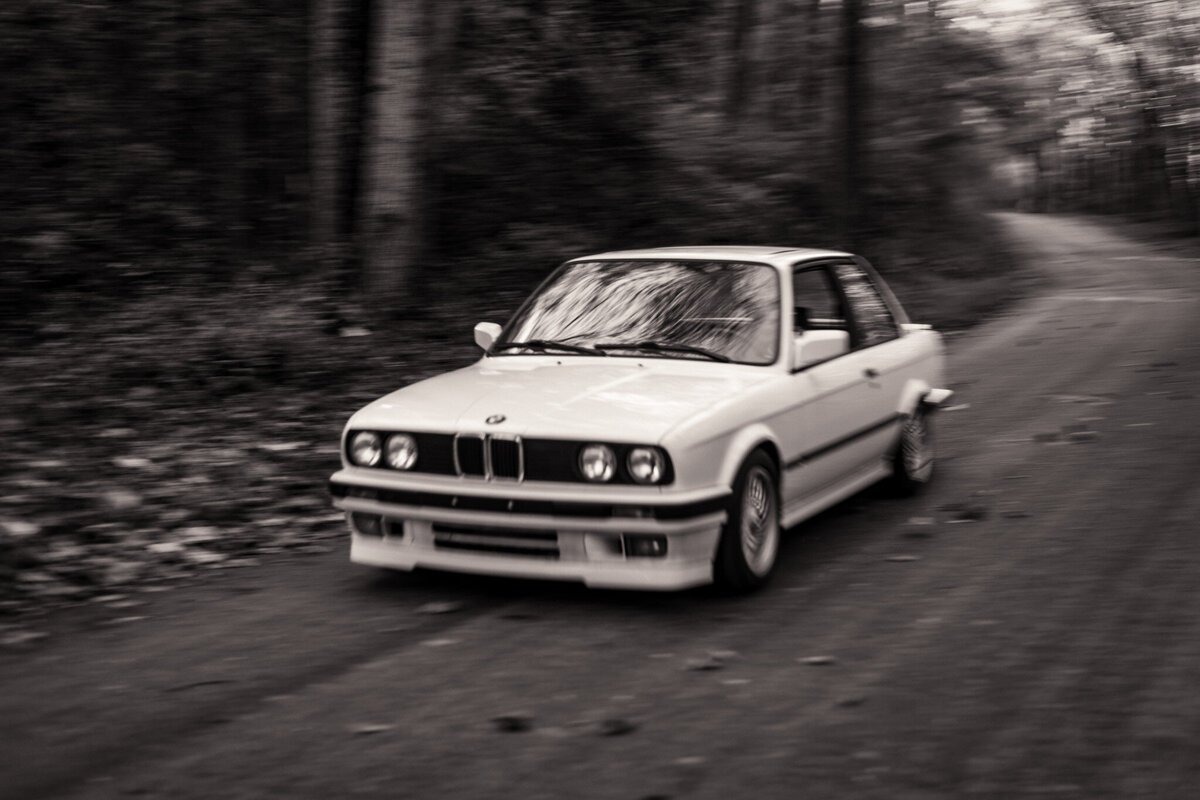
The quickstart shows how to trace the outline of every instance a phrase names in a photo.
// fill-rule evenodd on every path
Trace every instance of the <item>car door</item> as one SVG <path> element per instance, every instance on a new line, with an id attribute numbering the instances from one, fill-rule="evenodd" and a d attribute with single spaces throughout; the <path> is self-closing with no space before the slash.
<path id="1" fill-rule="evenodd" d="M 805 330 L 840 329 L 849 332 L 850 351 L 838 357 L 800 370 L 791 375 L 791 392 L 797 403 L 782 426 L 785 454 L 784 505 L 804 503 L 875 469 L 895 438 L 898 424 L 895 409 L 903 379 L 897 367 L 904 354 L 893 345 L 899 338 L 898 322 L 872 282 L 871 274 L 849 259 L 795 267 L 793 273 L 794 335 L 803 336 Z"/>
<path id="2" fill-rule="evenodd" d="M 846 444 L 848 462 L 864 469 L 878 467 L 881 460 L 890 456 L 890 451 L 896 441 L 901 421 L 898 406 L 908 376 L 905 367 L 911 358 L 910 349 L 900 337 L 900 321 L 866 265 L 855 259 L 835 262 L 832 268 L 851 320 L 853 354 L 849 360 L 862 378 L 855 395 L 863 424 L 847 434 L 854 439 Z"/>

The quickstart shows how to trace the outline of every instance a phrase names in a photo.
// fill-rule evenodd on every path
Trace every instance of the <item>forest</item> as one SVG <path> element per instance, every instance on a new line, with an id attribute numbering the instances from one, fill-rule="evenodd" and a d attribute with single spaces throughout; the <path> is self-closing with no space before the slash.
<path id="1" fill-rule="evenodd" d="M 1116 214 L 1163 222 L 1180 235 L 1200 234 L 1200 3 L 1176 0 L 306 0 L 9 0 L 0 7 L 0 167 L 7 189 L 0 197 L 0 364 L 0 431 L 7 440 L 0 545 L 0 591 L 8 604 L 33 593 L 71 598 L 140 573 L 151 558 L 181 571 L 293 545 L 315 547 L 336 528 L 321 491 L 341 423 L 360 401 L 471 357 L 470 328 L 478 319 L 504 320 L 528 290 L 565 258 L 615 247 L 720 243 L 812 245 L 860 251 L 891 280 L 915 318 L 949 328 L 967 326 L 1020 294 L 1027 281 L 987 213 L 995 209 Z M 291 545 L 263 533 L 287 528 Z"/>

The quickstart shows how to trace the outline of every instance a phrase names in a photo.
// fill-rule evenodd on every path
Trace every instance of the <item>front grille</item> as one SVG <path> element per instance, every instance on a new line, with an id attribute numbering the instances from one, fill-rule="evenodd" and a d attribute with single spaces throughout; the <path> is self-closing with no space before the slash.
<path id="1" fill-rule="evenodd" d="M 459 475 L 497 479 L 522 480 L 524 465 L 521 441 L 519 437 L 497 436 L 487 436 L 475 434 L 459 434 L 454 441 L 454 451 L 456 470 Z"/>
<path id="2" fill-rule="evenodd" d="M 492 476 L 497 478 L 520 479 L 522 475 L 521 441 L 517 439 L 497 438 L 490 438 L 489 443 L 490 447 L 491 467 Z"/>
<path id="3" fill-rule="evenodd" d="M 501 555 L 509 555 L 550 559 L 559 559 L 557 536 L 556 532 L 526 531 L 436 523 L 432 526 L 435 546 L 440 549 L 463 550 Z"/>
<path id="4" fill-rule="evenodd" d="M 458 473 L 462 475 L 484 476 L 486 472 L 483 437 L 477 436 L 460 435 L 455 438 L 455 460 Z"/>

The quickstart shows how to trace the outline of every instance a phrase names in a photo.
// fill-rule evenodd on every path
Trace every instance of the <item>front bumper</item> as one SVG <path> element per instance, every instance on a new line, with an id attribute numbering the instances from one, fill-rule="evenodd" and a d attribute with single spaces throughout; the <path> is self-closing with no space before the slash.
<path id="1" fill-rule="evenodd" d="M 728 490 L 671 493 L 637 487 L 587 487 L 541 484 L 489 483 L 453 478 L 407 475 L 402 479 L 351 467 L 334 474 L 329 483 L 335 506 L 348 512 L 352 534 L 351 561 L 404 571 L 418 567 L 501 576 L 579 581 L 591 587 L 676 590 L 712 582 L 712 561 L 726 515 Z M 666 553 L 655 557 L 629 554 L 629 536 L 658 537 L 666 543 Z M 581 488 L 596 496 L 585 503 L 578 498 Z"/>

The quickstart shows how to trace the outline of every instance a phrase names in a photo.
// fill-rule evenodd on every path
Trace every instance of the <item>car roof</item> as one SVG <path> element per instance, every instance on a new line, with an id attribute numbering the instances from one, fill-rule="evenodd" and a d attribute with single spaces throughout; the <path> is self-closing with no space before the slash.
<path id="1" fill-rule="evenodd" d="M 798 261 L 830 257 L 846 257 L 852 255 L 841 251 L 810 248 L 732 245 L 704 246 L 690 246 L 664 247 L 606 252 L 572 259 L 570 261 L 610 260 L 637 260 L 676 259 L 720 261 L 761 262 L 771 264 L 777 267 L 786 267 Z"/>

